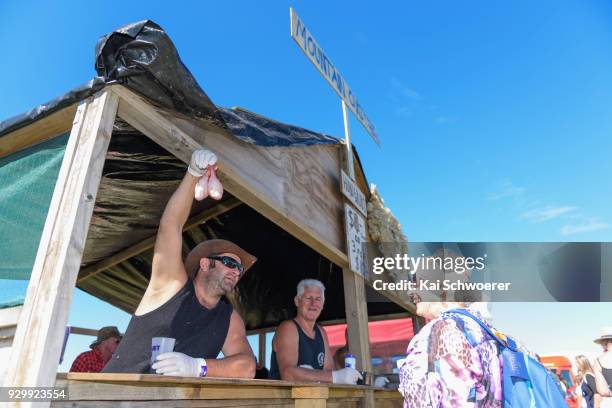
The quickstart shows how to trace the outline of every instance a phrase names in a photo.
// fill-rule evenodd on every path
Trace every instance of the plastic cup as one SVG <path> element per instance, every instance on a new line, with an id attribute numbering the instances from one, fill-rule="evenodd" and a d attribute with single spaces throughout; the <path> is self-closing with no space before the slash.
<path id="1" fill-rule="evenodd" d="M 174 348 L 175 344 L 175 339 L 166 337 L 153 337 L 151 345 L 151 366 L 155 363 L 158 355 L 168 352 L 172 352 Z"/>

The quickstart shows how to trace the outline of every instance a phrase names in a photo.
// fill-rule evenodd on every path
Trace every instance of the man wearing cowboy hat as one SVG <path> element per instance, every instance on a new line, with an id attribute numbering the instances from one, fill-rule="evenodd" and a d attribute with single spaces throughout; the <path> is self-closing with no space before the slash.
<path id="1" fill-rule="evenodd" d="M 191 251 L 183 264 L 182 255 L 182 230 L 191 210 L 196 183 L 217 160 L 215 154 L 206 150 L 198 150 L 193 153 L 188 170 L 181 183 L 168 202 L 161 218 L 154 249 L 151 277 L 144 295 L 129 324 L 122 342 L 109 363 L 104 367 L 104 372 L 127 372 L 154 373 L 167 375 L 201 377 L 207 376 L 222 377 L 253 378 L 255 371 L 255 359 L 247 341 L 244 322 L 224 296 L 232 292 L 239 279 L 257 259 L 232 242 L 218 239 L 202 242 Z M 169 337 L 175 339 L 174 351 L 158 355 L 156 361 L 151 362 L 151 337 Z M 224 358 L 216 359 L 222 350 Z"/>
<path id="2" fill-rule="evenodd" d="M 100 329 L 97 334 L 97 338 L 90 346 L 90 351 L 84 352 L 78 355 L 74 361 L 69 371 L 72 372 L 91 372 L 96 373 L 101 372 L 105 365 L 110 359 L 121 339 L 121 335 L 116 326 L 108 326 Z"/>

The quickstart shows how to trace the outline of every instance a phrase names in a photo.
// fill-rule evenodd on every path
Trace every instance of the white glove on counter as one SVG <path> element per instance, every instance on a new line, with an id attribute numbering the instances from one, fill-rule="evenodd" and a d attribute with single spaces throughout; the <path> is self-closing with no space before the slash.
<path id="1" fill-rule="evenodd" d="M 361 374 L 356 370 L 350 367 L 346 367 L 342 369 L 332 371 L 332 380 L 334 384 L 351 384 L 353 385 L 357 383 L 358 379 L 362 379 Z"/>
<path id="2" fill-rule="evenodd" d="M 205 364 L 205 360 L 201 358 L 193 358 L 182 353 L 178 352 L 169 352 L 158 355 L 156 361 L 152 366 L 152 369 L 155 369 L 157 374 L 160 374 L 174 376 L 195 377 L 199 377 L 200 371 L 200 367 Z"/>
<path id="3" fill-rule="evenodd" d="M 201 177 L 208 166 L 212 166 L 216 164 L 217 160 L 216 155 L 212 152 L 208 150 L 202 149 L 198 149 L 200 150 L 195 150 L 192 154 L 190 163 L 188 169 L 189 173 L 196 177 Z"/>

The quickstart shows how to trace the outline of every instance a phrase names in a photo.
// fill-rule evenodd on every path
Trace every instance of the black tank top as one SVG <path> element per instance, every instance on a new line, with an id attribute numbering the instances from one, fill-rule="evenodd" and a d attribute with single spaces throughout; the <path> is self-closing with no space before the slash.
<path id="1" fill-rule="evenodd" d="M 192 357 L 210 359 L 216 358 L 221 350 L 227 336 L 233 307 L 222 297 L 214 308 L 208 309 L 200 304 L 196 296 L 193 281 L 189 278 L 184 287 L 168 301 L 156 309 L 139 316 L 133 315 L 124 336 L 117 349 L 103 371 L 109 373 L 146 373 L 150 372 L 151 342 L 152 337 L 170 337 L 176 339 L 174 351 L 183 353 Z"/>
<path id="2" fill-rule="evenodd" d="M 604 368 L 602 365 L 602 373 L 610 389 L 612 390 L 612 369 L 610 368 Z"/>
<path id="3" fill-rule="evenodd" d="M 305 365 L 309 365 L 315 369 L 324 369 L 325 353 L 325 348 L 323 338 L 318 325 L 315 325 L 315 338 L 313 339 L 307 336 L 306 334 L 295 320 L 292 320 L 296 327 L 299 335 L 298 352 L 298 360 L 296 366 Z M 276 352 L 272 349 L 271 364 L 269 378 L 274 379 L 280 379 L 280 373 L 276 356 Z"/>

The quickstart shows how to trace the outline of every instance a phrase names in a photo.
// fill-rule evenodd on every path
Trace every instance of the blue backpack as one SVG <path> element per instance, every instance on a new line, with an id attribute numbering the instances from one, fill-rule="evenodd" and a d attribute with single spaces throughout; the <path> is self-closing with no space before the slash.
<path id="1" fill-rule="evenodd" d="M 478 323 L 500 346 L 503 365 L 502 372 L 503 408 L 568 408 L 564 393 L 550 373 L 540 362 L 519 351 L 514 341 L 509 337 L 504 341 L 494 334 L 487 325 L 464 309 L 454 309 L 447 312 L 465 315 Z"/>

